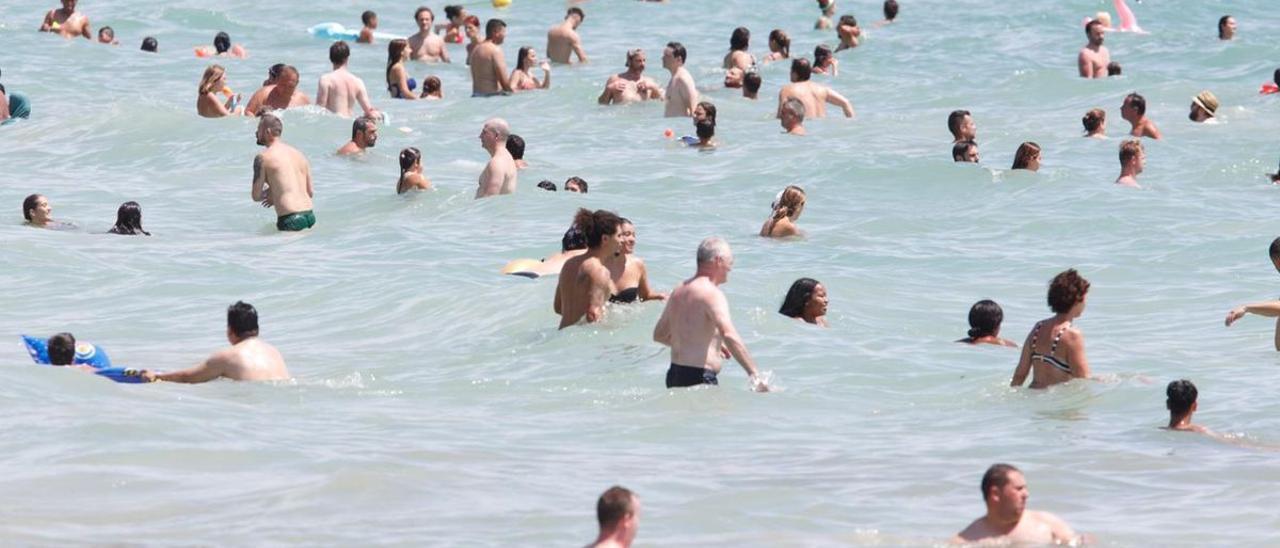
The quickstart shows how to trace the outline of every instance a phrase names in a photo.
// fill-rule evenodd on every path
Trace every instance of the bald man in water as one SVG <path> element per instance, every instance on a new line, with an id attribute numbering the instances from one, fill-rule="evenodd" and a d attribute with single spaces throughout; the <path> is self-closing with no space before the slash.
<path id="1" fill-rule="evenodd" d="M 478 199 L 503 194 L 510 194 L 515 191 L 518 175 L 518 169 L 512 156 L 508 150 L 506 144 L 510 134 L 510 128 L 506 121 L 500 118 L 493 118 L 485 122 L 480 137 L 482 146 L 491 156 L 490 160 L 480 175 L 477 192 L 474 198 Z"/>

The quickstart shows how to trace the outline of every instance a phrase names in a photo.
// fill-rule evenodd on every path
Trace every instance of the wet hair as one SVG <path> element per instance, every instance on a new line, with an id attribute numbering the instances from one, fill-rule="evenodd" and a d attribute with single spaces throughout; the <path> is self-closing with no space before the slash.
<path id="1" fill-rule="evenodd" d="M 899 5 L 897 0 L 885 0 L 883 4 L 883 12 L 886 19 L 890 21 L 894 21 L 899 13 Z"/>
<path id="2" fill-rule="evenodd" d="M 795 97 L 790 97 L 785 101 L 783 102 L 781 110 L 784 112 L 788 112 L 797 117 L 798 121 L 803 122 L 805 115 L 805 108 L 803 102 L 799 99 Z"/>
<path id="3" fill-rule="evenodd" d="M 151 234 L 143 229 L 141 220 L 142 216 L 140 205 L 135 201 L 127 201 L 120 205 L 117 212 L 117 219 L 112 229 L 108 233 L 122 235 L 140 235 L 150 236 Z"/>
<path id="4" fill-rule="evenodd" d="M 832 49 L 827 44 L 820 44 L 816 46 L 815 45 L 813 67 L 825 67 L 833 55 Z"/>
<path id="5" fill-rule="evenodd" d="M 988 498 L 989 492 L 992 487 L 1001 488 L 1008 484 L 1009 480 L 1009 473 L 1014 472 L 1021 472 L 1018 468 L 1009 464 L 997 463 L 990 466 L 984 474 L 981 481 L 980 486 L 984 502 Z"/>
<path id="6" fill-rule="evenodd" d="M 948 115 L 947 127 L 954 137 L 959 138 L 960 129 L 965 117 L 971 115 L 968 110 L 954 110 Z"/>
<path id="7" fill-rule="evenodd" d="M 506 143 L 506 149 L 511 155 L 513 159 L 518 160 L 523 159 L 525 148 L 525 142 L 521 136 L 514 134 L 508 136 Z"/>
<path id="8" fill-rule="evenodd" d="M 820 282 L 811 278 L 804 277 L 796 280 L 790 287 L 779 310 L 780 314 L 793 318 L 797 318 L 801 317 L 806 306 Z"/>
<path id="9" fill-rule="evenodd" d="M 719 237 L 713 236 L 704 239 L 698 246 L 696 254 L 696 260 L 698 265 L 710 264 L 718 258 L 725 258 L 731 256 L 731 250 L 727 242 Z"/>
<path id="10" fill-rule="evenodd" d="M 1117 62 L 1113 61 L 1107 64 L 1107 68 L 1108 76 L 1117 76 L 1122 75 L 1122 66 Z"/>
<path id="11" fill-rule="evenodd" d="M 1191 409 L 1197 400 L 1198 396 L 1198 391 L 1195 385 L 1191 381 L 1184 379 L 1172 381 L 1167 385 L 1166 392 L 1166 407 L 1174 417 L 1178 417 L 1185 416 Z"/>
<path id="12" fill-rule="evenodd" d="M 1086 36 L 1091 36 L 1092 32 L 1095 27 L 1103 28 L 1103 23 L 1096 19 L 1091 19 L 1085 26 Z"/>
<path id="13" fill-rule="evenodd" d="M 398 193 L 402 187 L 405 178 L 407 174 L 414 166 L 420 162 L 421 158 L 421 153 L 419 149 L 415 147 L 407 147 L 401 151 L 399 156 L 400 174 L 397 184 Z"/>
<path id="14" fill-rule="evenodd" d="M 1074 269 L 1069 269 L 1058 274 L 1051 280 L 1048 292 L 1047 301 L 1052 311 L 1059 314 L 1067 312 L 1078 303 L 1084 299 L 1090 287 L 1090 283 Z"/>
<path id="15" fill-rule="evenodd" d="M 459 5 L 446 5 L 444 8 L 444 12 L 447 18 L 451 20 L 460 16 L 463 12 L 464 8 Z"/>
<path id="16" fill-rule="evenodd" d="M 857 23 L 856 19 L 853 15 L 849 14 L 840 17 L 838 25 L 843 26 L 851 26 L 856 27 Z"/>
<path id="17" fill-rule="evenodd" d="M 614 235 L 621 224 L 621 219 L 613 212 L 602 210 L 590 211 L 584 208 L 580 208 L 574 217 L 574 223 L 585 235 L 588 248 L 598 248 L 606 235 Z"/>
<path id="18" fill-rule="evenodd" d="M 706 114 L 706 119 L 711 121 L 713 124 L 716 123 L 717 117 L 717 109 L 715 105 L 709 101 L 700 101 L 696 106 L 702 108 Z"/>
<path id="19" fill-rule="evenodd" d="M 507 27 L 507 24 L 502 19 L 492 18 L 486 23 L 485 30 L 486 38 L 490 38 L 494 36 L 502 29 Z"/>
<path id="20" fill-rule="evenodd" d="M 596 507 L 597 519 L 601 530 L 612 527 L 625 518 L 635 512 L 635 497 L 633 492 L 623 487 L 615 485 L 606 490 L 598 499 Z"/>
<path id="21" fill-rule="evenodd" d="M 231 47 L 231 40 L 229 36 L 226 32 L 219 32 L 215 37 L 213 43 L 215 49 L 218 54 L 227 52 Z"/>
<path id="22" fill-rule="evenodd" d="M 802 82 L 811 79 L 812 67 L 809 60 L 804 58 L 796 58 L 792 60 L 792 63 L 790 73 L 796 77 L 796 81 Z"/>
<path id="23" fill-rule="evenodd" d="M 666 48 L 671 48 L 673 57 L 679 58 L 682 64 L 686 63 L 687 57 L 687 49 L 679 42 L 673 42 L 667 42 Z"/>
<path id="24" fill-rule="evenodd" d="M 1011 169 L 1027 169 L 1031 159 L 1040 154 L 1041 148 L 1036 142 L 1024 142 L 1017 149 Z"/>
<path id="25" fill-rule="evenodd" d="M 33 219 L 31 213 L 38 205 L 38 200 L 43 196 L 39 194 L 31 194 L 24 199 L 23 204 L 23 216 L 26 221 L 32 221 Z"/>
<path id="26" fill-rule="evenodd" d="M 260 119 L 259 124 L 264 125 L 268 132 L 273 135 L 278 137 L 282 135 L 283 129 L 283 120 L 278 116 L 269 112 L 264 111 L 259 114 Z"/>
<path id="27" fill-rule="evenodd" d="M 967 153 L 970 148 L 976 148 L 977 146 L 975 142 L 971 140 L 957 141 L 953 146 L 952 154 L 953 156 L 953 161 L 958 162 L 967 162 Z"/>
<path id="28" fill-rule="evenodd" d="M 390 79 L 390 71 L 393 66 L 402 61 L 403 51 L 408 47 L 408 43 L 406 39 L 393 39 L 388 42 L 388 58 L 385 73 L 385 78 L 389 83 Z"/>
<path id="29" fill-rule="evenodd" d="M 363 24 L 367 26 L 371 24 L 373 20 L 378 16 L 373 10 L 367 10 L 362 13 L 361 18 Z"/>
<path id="30" fill-rule="evenodd" d="M 63 332 L 54 335 L 47 340 L 47 351 L 49 359 L 51 365 L 62 366 L 73 364 L 76 352 L 76 342 L 75 338 L 71 333 Z"/>
<path id="31" fill-rule="evenodd" d="M 555 183 L 549 180 L 543 180 L 536 185 L 538 188 L 554 192 L 558 190 Z"/>
<path id="32" fill-rule="evenodd" d="M 801 208 L 806 203 L 806 195 L 803 189 L 796 185 L 790 185 L 785 188 L 777 202 L 773 205 L 772 220 L 777 221 L 785 217 L 788 217 Z"/>
<path id="33" fill-rule="evenodd" d="M 143 39 L 141 46 L 141 51 L 152 52 L 157 52 L 158 48 L 158 44 L 157 40 L 153 37 L 148 36 Z"/>
<path id="34" fill-rule="evenodd" d="M 225 74 L 225 68 L 217 64 L 212 64 L 206 68 L 202 76 L 198 89 L 198 93 L 202 95 L 216 91 L 211 86 L 219 77 Z"/>
<path id="35" fill-rule="evenodd" d="M 584 249 L 588 248 L 585 234 L 574 224 L 565 232 L 562 238 L 562 252 L 566 252 L 574 250 Z"/>
<path id="36" fill-rule="evenodd" d="M 516 67 L 518 70 L 527 71 L 529 62 L 528 57 L 528 53 L 532 51 L 537 51 L 532 46 L 524 46 L 518 50 Z"/>
<path id="37" fill-rule="evenodd" d="M 438 77 L 433 75 L 434 76 L 427 76 L 422 83 L 422 92 L 424 97 L 435 93 L 442 90 L 442 82 Z"/>
<path id="38" fill-rule="evenodd" d="M 351 139 L 354 141 L 358 134 L 366 132 L 370 129 L 370 125 L 376 127 L 375 120 L 366 116 L 361 117 L 357 118 L 353 121 L 352 130 L 352 135 Z"/>
<path id="39" fill-rule="evenodd" d="M 114 39 L 115 35 L 113 28 L 109 26 L 104 26 L 99 29 L 98 34 L 100 38 L 105 34 L 109 39 Z"/>
<path id="40" fill-rule="evenodd" d="M 566 19 L 570 16 L 574 15 L 578 16 L 580 21 L 585 21 L 585 12 L 580 8 L 575 6 L 567 9 L 566 15 Z"/>
<path id="41" fill-rule="evenodd" d="M 227 325 L 232 333 L 241 338 L 255 337 L 259 334 L 258 317 L 256 309 L 250 304 L 238 300 L 227 309 Z"/>
<path id="42" fill-rule="evenodd" d="M 565 181 L 564 186 L 565 190 L 569 192 L 569 184 L 572 182 L 578 188 L 578 192 L 583 194 L 588 193 L 588 183 L 580 177 L 572 176 Z M 620 219 L 621 221 L 625 221 L 625 219 Z"/>
<path id="43" fill-rule="evenodd" d="M 1218 33 L 1219 39 L 1225 39 L 1226 30 L 1228 21 L 1231 19 L 1232 15 L 1223 15 L 1218 22 Z"/>
<path id="44" fill-rule="evenodd" d="M 1126 95 L 1124 102 L 1129 103 L 1136 111 L 1140 116 L 1145 115 L 1146 105 L 1145 97 L 1135 92 Z"/>
<path id="45" fill-rule="evenodd" d="M 269 83 L 273 83 L 278 80 L 287 65 L 283 63 L 278 63 L 269 67 L 267 80 Z"/>
<path id="46" fill-rule="evenodd" d="M 329 49 L 329 58 L 331 62 L 336 65 L 340 65 L 344 64 L 348 61 L 350 54 L 350 49 L 348 44 L 344 41 L 339 40 L 331 45 Z"/>
<path id="47" fill-rule="evenodd" d="M 1106 111 L 1099 108 L 1094 108 L 1087 112 L 1082 119 L 1082 123 L 1086 131 L 1087 132 L 1091 133 L 1098 130 L 1102 126 L 1106 119 Z"/>
<path id="48" fill-rule="evenodd" d="M 716 124 L 710 119 L 705 119 L 694 124 L 697 137 L 701 140 L 708 140 L 714 137 Z"/>
<path id="49" fill-rule="evenodd" d="M 791 41 L 788 35 L 781 29 L 774 29 L 770 34 L 768 39 L 770 43 L 777 43 L 784 58 L 788 58 L 790 55 L 790 45 Z"/>
<path id="50" fill-rule="evenodd" d="M 730 44 L 730 51 L 744 51 L 749 48 L 750 32 L 746 27 L 738 27 L 731 33 Z"/>
<path id="51" fill-rule="evenodd" d="M 762 83 L 762 79 L 760 75 L 757 71 L 750 71 L 743 75 L 743 89 L 747 92 L 754 94 L 758 93 Z"/>
<path id="52" fill-rule="evenodd" d="M 1268 252 L 1269 256 L 1272 260 L 1280 260 L 1280 237 L 1278 237 L 1270 244 Z"/>
<path id="53" fill-rule="evenodd" d="M 991 300 L 981 300 L 972 305 L 968 314 L 968 321 L 970 328 L 967 333 L 969 339 L 976 339 L 986 336 L 994 336 L 999 332 L 1003 319 L 1003 312 L 1001 307 L 995 302 Z"/>
<path id="54" fill-rule="evenodd" d="M 1143 149 L 1141 141 L 1137 139 L 1130 139 L 1121 143 L 1119 150 L 1119 160 L 1122 167 L 1139 154 Z"/>

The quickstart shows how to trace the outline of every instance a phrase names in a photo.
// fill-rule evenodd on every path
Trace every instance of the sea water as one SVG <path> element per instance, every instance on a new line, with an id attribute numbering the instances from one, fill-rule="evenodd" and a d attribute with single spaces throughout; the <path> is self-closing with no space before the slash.
<path id="1" fill-rule="evenodd" d="M 977 482 L 991 462 L 1011 462 L 1026 471 L 1033 508 L 1052 511 L 1105 546 L 1257 546 L 1277 543 L 1280 421 L 1272 321 L 1251 316 L 1225 329 L 1228 309 L 1280 293 L 1265 249 L 1280 232 L 1272 210 L 1280 103 L 1256 93 L 1275 68 L 1277 16 L 1267 2 L 1132 2 L 1146 35 L 1108 33 L 1107 44 L 1125 76 L 1089 82 L 1075 76 L 1082 18 L 1111 5 L 1099 0 L 1004 2 L 904 0 L 899 22 L 878 29 L 879 1 L 840 0 L 863 23 L 864 45 L 839 54 L 839 77 L 815 77 L 853 100 L 858 117 L 810 120 L 806 138 L 784 136 L 772 116 L 788 63 L 765 65 L 759 102 L 721 88 L 721 64 L 733 27 L 752 29 L 751 53 L 763 58 L 770 29 L 785 29 L 797 57 L 836 37 L 813 29 L 813 1 L 677 0 L 665 4 L 604 0 L 584 3 L 586 66 L 554 67 L 552 89 L 490 100 L 471 99 L 463 48 L 450 46 L 453 65 L 408 64 L 412 76 L 439 75 L 447 97 L 439 102 L 392 102 L 384 89 L 386 44 L 354 45 L 350 65 L 393 121 L 366 156 L 347 160 L 332 153 L 348 139 L 351 122 L 310 107 L 284 113 L 284 139 L 308 155 L 315 181 L 315 229 L 279 235 L 273 214 L 249 200 L 255 123 L 248 118 L 202 119 L 195 114 L 196 86 L 208 61 L 191 53 L 223 30 L 250 52 L 246 60 L 222 59 L 230 86 L 248 98 L 278 61 L 299 67 L 302 91 L 313 96 L 329 47 L 304 29 L 329 20 L 357 29 L 363 9 L 378 11 L 383 32 L 410 33 L 414 5 L 394 2 L 80 1 L 93 26 L 113 25 L 119 48 L 34 32 L 53 1 L 7 0 L 0 12 L 0 83 L 32 98 L 32 119 L 0 129 L 0 336 L 0 537 L 13 544 L 76 544 L 572 546 L 593 538 L 595 497 L 613 483 L 631 487 L 644 501 L 638 543 L 651 546 L 916 545 L 942 542 L 984 511 Z M 554 280 L 499 276 L 507 260 L 551 255 L 579 207 L 611 209 L 634 220 L 652 284 L 665 292 L 694 272 L 694 249 L 704 236 L 723 235 L 737 256 L 726 290 L 736 326 L 777 391 L 751 394 L 740 367 L 727 363 L 718 389 L 665 390 L 666 349 L 650 339 L 662 302 L 610 308 L 602 323 L 556 331 Z M 170 370 L 190 366 L 225 344 L 225 308 L 240 298 L 259 308 L 262 338 L 280 347 L 296 380 L 285 384 L 118 385 L 79 372 L 31 365 L 17 336 L 68 331 L 105 347 L 118 365 Z M 1005 307 L 1004 335 L 1019 341 L 1044 316 L 1047 281 L 1072 266 L 1093 282 L 1081 328 L 1097 380 L 1040 391 L 1008 388 L 1018 350 L 958 345 L 970 304 L 989 297 Z M 688 119 L 663 119 L 661 104 L 600 108 L 595 99 L 630 47 L 648 52 L 648 75 L 665 84 L 660 51 L 672 39 L 688 46 L 690 73 L 719 109 L 718 150 L 698 153 L 662 138 L 693 133 Z M 503 116 L 529 145 L 516 195 L 472 200 L 486 156 L 477 139 L 482 122 Z M 1141 191 L 1117 187 L 1121 99 L 1132 90 L 1143 94 L 1166 139 L 1148 142 Z M 508 65 L 522 44 L 544 50 L 546 30 L 564 17 L 561 0 L 518 0 L 503 12 L 477 1 L 462 2 L 476 15 L 506 19 Z M 1235 437 L 1237 444 L 1165 431 L 1164 385 L 1178 377 L 1196 381 L 1201 393 L 1197 422 Z M 817 329 L 777 314 L 785 290 L 797 277 L 815 277 L 829 289 L 831 328 Z M 768 241 L 755 236 L 776 192 L 797 183 L 809 194 L 799 241 Z M 953 164 L 945 118 L 952 109 L 970 109 L 977 123 L 982 166 Z M 419 146 L 434 192 L 396 196 L 399 150 Z M 20 202 L 37 191 L 78 231 L 43 231 L 21 226 Z M 150 237 L 105 236 L 119 203 L 139 201 Z M 1220 124 L 1188 122 L 1190 99 L 1205 88 L 1221 98 Z M 1014 151 L 1025 140 L 1044 147 L 1041 172 L 1009 172 Z M 1108 111 L 1108 140 L 1083 139 L 1080 118 L 1094 106 Z M 587 179 L 588 195 L 537 190 L 537 180 Z M 1225 12 L 1239 20 L 1239 39 L 1221 44 L 1214 25 Z M 146 34 L 159 39 L 158 55 L 137 51 Z"/>

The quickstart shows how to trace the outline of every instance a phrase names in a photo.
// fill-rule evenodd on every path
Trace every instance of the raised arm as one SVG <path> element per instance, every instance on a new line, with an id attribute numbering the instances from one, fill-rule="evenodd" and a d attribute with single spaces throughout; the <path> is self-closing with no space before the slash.
<path id="1" fill-rule="evenodd" d="M 846 118 L 853 118 L 855 114 L 853 107 L 850 101 L 833 89 L 829 89 L 827 95 L 826 102 L 841 108 Z"/>
<path id="2" fill-rule="evenodd" d="M 551 82 L 551 69 L 550 64 L 544 61 L 540 67 L 543 72 L 544 78 L 540 86 L 541 89 L 549 89 Z"/>
<path id="3" fill-rule="evenodd" d="M 1268 317 L 1275 317 L 1280 318 L 1280 301 L 1266 301 L 1264 302 L 1254 303 L 1241 306 L 1231 310 L 1226 317 L 1225 325 L 1229 327 L 1238 320 L 1247 314 L 1251 313 L 1257 315 Z M 1280 320 L 1278 318 L 1274 338 L 1274 345 L 1276 350 L 1280 352 Z"/>
<path id="4" fill-rule="evenodd" d="M 741 339 L 731 320 L 727 300 L 722 293 L 716 291 L 712 298 L 711 309 L 712 319 L 732 357 L 741 365 L 748 375 L 753 387 L 759 391 L 766 391 L 769 389 L 758 376 L 758 369 L 745 344 Z"/>

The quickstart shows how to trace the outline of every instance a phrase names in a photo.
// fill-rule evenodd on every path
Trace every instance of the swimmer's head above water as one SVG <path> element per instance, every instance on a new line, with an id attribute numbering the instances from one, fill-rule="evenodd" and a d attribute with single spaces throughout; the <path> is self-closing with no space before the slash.
<path id="1" fill-rule="evenodd" d="M 980 159 L 978 146 L 974 141 L 968 140 L 957 141 L 953 146 L 953 161 L 961 163 L 978 163 Z"/>
<path id="2" fill-rule="evenodd" d="M 621 243 L 618 237 L 622 222 L 620 217 L 612 212 L 604 210 L 591 211 L 581 207 L 574 217 L 574 226 L 581 230 L 584 236 L 588 249 L 602 249 L 609 254 L 620 251 Z"/>
<path id="3" fill-rule="evenodd" d="M 228 307 L 227 316 L 227 338 L 233 344 L 237 344 L 242 341 L 259 335 L 258 314 L 255 307 L 240 300 Z"/>
<path id="4" fill-rule="evenodd" d="M 899 12 L 900 7 L 897 0 L 885 0 L 883 6 L 883 11 L 885 19 L 891 22 L 895 20 Z"/>
<path id="5" fill-rule="evenodd" d="M 812 72 L 812 67 L 809 60 L 804 58 L 795 58 L 792 62 L 790 72 L 790 78 L 792 82 L 804 82 L 810 80 Z"/>
<path id="6" fill-rule="evenodd" d="M 1003 310 L 994 300 L 982 300 L 972 305 L 968 315 L 968 323 L 970 327 L 967 334 L 970 339 L 974 340 L 986 337 L 998 337 L 1003 319 Z"/>
<path id="7" fill-rule="evenodd" d="M 46 196 L 38 194 L 31 194 L 24 199 L 23 204 L 23 216 L 27 223 L 36 226 L 44 226 L 52 222 L 51 214 L 53 210 Z"/>
<path id="8" fill-rule="evenodd" d="M 1277 271 L 1280 272 L 1280 237 L 1276 237 L 1270 245 L 1268 251 L 1269 257 Z"/>
<path id="9" fill-rule="evenodd" d="M 141 51 L 151 52 L 154 53 L 158 51 L 158 44 L 157 40 L 153 37 L 148 36 L 143 39 L 141 46 Z"/>
<path id="10" fill-rule="evenodd" d="M 1048 306 L 1057 314 L 1071 314 L 1073 318 L 1083 312 L 1087 294 L 1091 284 L 1074 269 L 1069 269 L 1058 274 L 1051 280 L 1047 297 Z"/>
<path id="11" fill-rule="evenodd" d="M 954 110 L 949 114 L 947 124 L 949 130 L 952 134 L 955 141 L 976 141 L 976 125 L 969 111 L 967 110 Z"/>
<path id="12" fill-rule="evenodd" d="M 57 366 L 63 366 L 72 365 L 74 361 L 76 352 L 76 338 L 70 333 L 64 332 L 51 336 L 47 342 L 47 351 L 49 359 L 49 364 Z"/>
<path id="13" fill-rule="evenodd" d="M 585 194 L 588 193 L 588 182 L 577 176 L 572 176 L 565 181 L 564 186 L 565 191 Z"/>
<path id="14" fill-rule="evenodd" d="M 1170 382 L 1167 386 L 1166 393 L 1166 406 L 1171 416 L 1171 422 L 1175 423 L 1195 411 L 1198 406 L 1198 390 L 1190 380 L 1182 379 Z"/>
<path id="15" fill-rule="evenodd" d="M 221 54 L 228 52 L 231 48 L 231 40 L 229 36 L 226 32 L 218 32 L 214 39 L 213 43 L 216 53 Z"/>
<path id="16" fill-rule="evenodd" d="M 143 229 L 141 220 L 142 214 L 140 206 L 137 201 L 126 201 L 118 208 L 116 223 L 110 231 L 112 234 L 127 235 L 141 235 L 150 236 L 151 234 Z"/>
<path id="17" fill-rule="evenodd" d="M 779 310 L 780 314 L 793 318 L 798 318 L 810 323 L 816 323 L 815 319 L 826 315 L 829 302 L 825 287 L 815 279 L 804 277 L 796 280 L 790 287 Z"/>
<path id="18" fill-rule="evenodd" d="M 731 33 L 730 44 L 730 51 L 745 51 L 749 50 L 750 32 L 746 27 L 738 27 Z"/>

